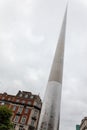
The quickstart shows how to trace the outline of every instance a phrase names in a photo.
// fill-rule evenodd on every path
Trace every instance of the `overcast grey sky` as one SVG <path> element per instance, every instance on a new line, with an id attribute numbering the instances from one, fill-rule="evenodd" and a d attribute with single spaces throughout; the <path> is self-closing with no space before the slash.
<path id="1" fill-rule="evenodd" d="M 0 0 L 0 92 L 7 92 L 10 94 L 16 94 L 20 90 L 31 91 L 36 94 L 40 93 L 41 97 L 43 98 L 45 90 L 53 59 L 55 50 L 57 43 L 62 22 L 66 6 L 67 0 Z M 60 130 L 75 130 L 75 125 L 80 122 L 83 117 L 87 115 L 87 0 L 71 0 L 68 6 L 67 23 L 66 34 L 64 67 L 63 86 L 62 92 L 61 115 L 61 121 Z"/>

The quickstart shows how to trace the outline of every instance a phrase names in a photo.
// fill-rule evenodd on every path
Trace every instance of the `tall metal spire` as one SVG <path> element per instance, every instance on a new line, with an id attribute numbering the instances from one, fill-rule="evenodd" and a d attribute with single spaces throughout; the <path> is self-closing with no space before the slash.
<path id="1" fill-rule="evenodd" d="M 62 83 L 62 79 L 63 65 L 64 51 L 64 47 L 65 37 L 66 23 L 67 9 L 66 7 L 66 12 L 65 13 L 63 22 L 61 30 L 60 35 L 58 42 L 57 48 L 56 49 L 55 56 L 53 62 L 52 69 L 51 67 L 51 72 L 49 77 L 49 81 L 56 81 Z"/>
<path id="2" fill-rule="evenodd" d="M 62 26 L 59 38 L 57 47 L 53 62 L 52 68 L 51 71 L 48 82 L 46 91 L 42 107 L 42 109 L 39 122 L 38 130 L 59 130 L 59 126 L 60 112 L 60 107 L 61 97 L 62 81 L 63 65 L 64 51 L 65 35 L 66 28 L 66 24 L 67 8 L 66 10 Z"/>

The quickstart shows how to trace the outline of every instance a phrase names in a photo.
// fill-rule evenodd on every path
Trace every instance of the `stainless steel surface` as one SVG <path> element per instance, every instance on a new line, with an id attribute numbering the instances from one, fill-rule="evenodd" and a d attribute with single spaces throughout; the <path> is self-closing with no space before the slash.
<path id="1" fill-rule="evenodd" d="M 59 126 L 60 109 L 60 105 L 61 93 L 61 84 L 55 81 L 50 81 L 52 82 L 48 82 L 47 88 L 44 100 L 41 114 L 40 119 L 38 130 L 57 130 Z"/>
<path id="2" fill-rule="evenodd" d="M 64 19 L 60 35 L 57 48 L 56 51 L 53 63 L 51 71 L 48 82 L 46 91 L 42 107 L 39 123 L 38 130 L 59 130 L 59 126 L 60 114 L 60 107 L 61 97 L 62 81 L 63 65 L 64 49 L 65 34 L 66 24 L 66 18 L 67 10 L 64 17 Z"/>
<path id="3" fill-rule="evenodd" d="M 66 24 L 66 20 L 67 10 L 66 10 L 63 22 L 60 34 L 57 47 L 56 50 L 53 62 L 50 75 L 49 77 L 49 81 L 57 81 L 61 83 L 62 83 L 62 78 L 63 68 L 63 64 L 64 52 L 64 48 L 65 36 Z"/>

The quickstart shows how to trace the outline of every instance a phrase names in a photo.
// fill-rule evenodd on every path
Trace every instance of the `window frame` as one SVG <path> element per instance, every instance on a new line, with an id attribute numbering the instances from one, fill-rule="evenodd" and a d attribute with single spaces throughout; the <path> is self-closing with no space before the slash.
<path id="1" fill-rule="evenodd" d="M 23 110 L 23 106 L 20 106 L 18 109 L 17 113 L 21 114 Z"/>
<path id="2" fill-rule="evenodd" d="M 27 119 L 27 116 L 23 115 L 21 118 L 21 119 L 20 123 L 25 124 Z M 24 118 L 26 119 L 23 119 Z"/>
<path id="3" fill-rule="evenodd" d="M 12 109 L 14 112 L 17 108 L 17 106 L 15 104 Z"/>
<path id="4" fill-rule="evenodd" d="M 19 118 L 21 118 L 17 115 L 15 116 L 13 121 L 15 122 L 19 122 Z M 16 118 L 17 118 L 17 119 L 16 120 Z"/>

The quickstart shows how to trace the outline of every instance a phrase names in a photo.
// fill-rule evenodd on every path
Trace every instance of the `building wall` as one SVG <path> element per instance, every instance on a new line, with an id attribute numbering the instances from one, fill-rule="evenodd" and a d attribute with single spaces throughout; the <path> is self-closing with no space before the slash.
<path id="1" fill-rule="evenodd" d="M 11 119 L 14 124 L 14 126 L 15 130 L 36 130 L 37 128 L 40 115 L 41 108 L 42 104 L 42 102 L 39 96 L 38 95 L 34 95 L 30 92 L 20 91 L 16 94 L 18 95 L 12 96 L 14 95 L 9 95 L 6 93 L 0 94 L 0 105 L 5 105 L 12 110 L 13 114 L 11 118 Z"/>

